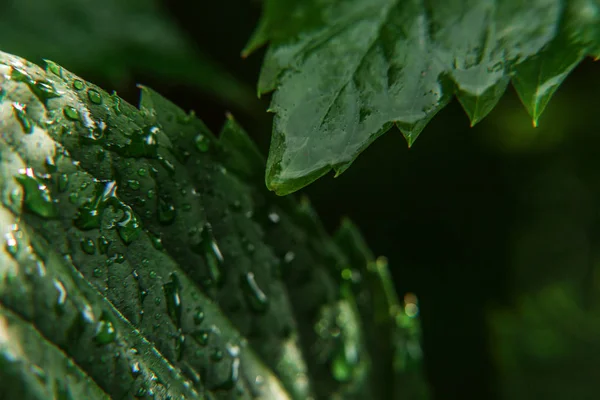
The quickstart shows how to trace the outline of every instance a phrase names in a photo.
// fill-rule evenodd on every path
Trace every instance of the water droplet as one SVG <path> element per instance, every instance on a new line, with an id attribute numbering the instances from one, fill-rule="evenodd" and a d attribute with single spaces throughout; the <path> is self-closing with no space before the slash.
<path id="1" fill-rule="evenodd" d="M 239 379 L 240 373 L 240 364 L 241 364 L 239 356 L 240 350 L 238 346 L 234 346 L 228 345 L 228 351 L 231 357 L 233 357 L 230 368 L 229 375 L 226 380 L 216 386 L 214 389 L 219 390 L 232 390 L 235 386 Z"/>
<path id="2" fill-rule="evenodd" d="M 217 362 L 222 360 L 224 355 L 223 356 L 223 351 L 217 348 L 215 348 L 212 352 L 210 357 L 212 361 L 213 361 Z"/>
<path id="3" fill-rule="evenodd" d="M 181 361 L 183 357 L 184 350 L 185 344 L 185 337 L 183 334 L 179 334 L 175 339 L 175 349 L 176 357 L 177 361 Z"/>
<path id="4" fill-rule="evenodd" d="M 110 244 L 110 242 L 105 236 L 101 235 L 98 239 L 98 248 L 100 253 L 102 254 L 106 254 L 108 247 Z"/>
<path id="5" fill-rule="evenodd" d="M 192 333 L 192 337 L 202 346 L 206 346 L 208 344 L 210 331 L 206 330 L 199 330 Z"/>
<path id="6" fill-rule="evenodd" d="M 155 249 L 160 251 L 164 249 L 163 248 L 162 239 L 158 236 L 152 233 L 153 232 L 146 231 L 150 239 L 152 244 Z"/>
<path id="7" fill-rule="evenodd" d="M 142 230 L 141 225 L 139 220 L 130 207 L 122 203 L 122 208 L 125 214 L 122 220 L 118 222 L 117 226 L 117 230 L 121 238 L 126 245 L 130 244 L 140 236 Z"/>
<path id="8" fill-rule="evenodd" d="M 46 185 L 36 176 L 31 168 L 28 168 L 20 171 L 20 175 L 18 175 L 14 178 L 22 185 L 25 197 L 24 202 L 25 206 L 32 212 L 44 218 L 54 218 L 59 214 L 55 203 L 51 197 L 50 192 Z"/>
<path id="9" fill-rule="evenodd" d="M 14 234 L 12 233 L 7 233 L 5 236 L 6 243 L 5 246 L 7 251 L 11 256 L 16 257 L 17 254 L 19 250 L 19 244 Z"/>
<path id="10" fill-rule="evenodd" d="M 72 85 L 75 90 L 80 91 L 84 89 L 85 87 L 85 86 L 84 82 L 78 79 L 75 79 Z"/>
<path id="11" fill-rule="evenodd" d="M 147 195 L 148 199 L 150 199 L 154 198 L 155 194 L 155 191 L 151 189 L 149 191 L 148 189 Z"/>
<path id="12" fill-rule="evenodd" d="M 140 303 L 144 304 L 143 303 L 148 294 L 148 292 L 143 286 L 139 275 L 137 271 L 138 270 L 133 270 L 132 274 L 138 285 L 138 289 L 140 294 Z"/>
<path id="13" fill-rule="evenodd" d="M 55 279 L 53 283 L 54 286 L 58 292 L 58 294 L 56 304 L 56 309 L 59 314 L 63 314 L 65 306 L 66 306 L 67 292 L 65 288 L 63 283 L 60 281 Z"/>
<path id="14" fill-rule="evenodd" d="M 94 277 L 99 278 L 102 276 L 102 269 L 98 268 L 95 268 L 93 271 L 93 273 Z"/>
<path id="15" fill-rule="evenodd" d="M 197 307 L 193 318 L 196 325 L 200 325 L 204 320 L 205 316 L 204 312 L 201 307 Z"/>
<path id="16" fill-rule="evenodd" d="M 137 180 L 128 180 L 128 186 L 133 190 L 138 190 L 140 187 L 140 182 Z"/>
<path id="17" fill-rule="evenodd" d="M 224 258 L 215 237 L 214 236 L 212 230 L 212 226 L 207 222 L 202 230 L 200 242 L 195 244 L 192 248 L 195 252 L 202 254 L 207 264 L 211 280 L 217 284 L 222 283 L 222 266 L 224 263 Z"/>
<path id="18" fill-rule="evenodd" d="M 252 272 L 247 272 L 242 282 L 242 287 L 247 297 L 251 309 L 257 312 L 265 312 L 269 305 L 269 301 L 266 295 L 258 285 Z"/>
<path id="19" fill-rule="evenodd" d="M 139 362 L 136 362 L 131 365 L 131 373 L 133 377 L 136 377 L 140 375 L 141 373 L 141 368 Z"/>
<path id="20" fill-rule="evenodd" d="M 182 328 L 181 327 L 181 322 L 182 306 L 180 294 L 180 283 L 178 277 L 173 272 L 170 276 L 171 280 L 163 285 L 163 289 L 167 306 L 167 311 L 169 316 L 178 329 Z"/>
<path id="21" fill-rule="evenodd" d="M 195 144 L 198 151 L 203 152 L 203 153 L 208 151 L 210 146 L 209 145 L 209 140 L 204 134 L 200 133 L 195 138 Z"/>
<path id="22" fill-rule="evenodd" d="M 82 239 L 80 243 L 81 249 L 86 253 L 90 255 L 91 255 L 95 254 L 95 250 L 96 250 L 94 241 L 92 239 L 88 238 L 82 238 Z"/>
<path id="23" fill-rule="evenodd" d="M 58 76 L 62 78 L 62 69 L 60 66 L 53 62 L 48 60 L 45 60 L 46 66 L 47 71 L 49 71 Z"/>
<path id="24" fill-rule="evenodd" d="M 19 103 L 14 102 L 12 105 L 15 115 L 15 116 L 19 122 L 24 133 L 29 134 L 33 132 L 34 127 L 34 123 L 28 115 L 26 109 L 26 105 Z"/>
<path id="25" fill-rule="evenodd" d="M 158 218 L 160 223 L 164 225 L 169 225 L 174 221 L 176 214 L 176 210 L 173 204 L 167 199 L 160 198 L 158 204 Z"/>
<path id="26" fill-rule="evenodd" d="M 112 91 L 114 92 L 111 94 L 111 98 L 113 99 L 114 106 L 113 104 L 113 109 L 116 115 L 120 115 L 124 112 L 122 112 L 122 107 L 121 100 L 118 96 L 116 91 Z"/>
<path id="27" fill-rule="evenodd" d="M 166 169 L 170 176 L 174 176 L 175 172 L 175 165 L 169 160 L 161 156 L 159 156 L 158 159 L 161 165 Z"/>
<path id="28" fill-rule="evenodd" d="M 101 94 L 97 91 L 93 89 L 89 89 L 87 93 L 88 97 L 88 98 L 92 103 L 97 104 L 97 105 L 102 104 L 102 98 Z"/>
<path id="29" fill-rule="evenodd" d="M 20 69 L 16 67 L 13 67 L 11 75 L 12 80 L 25 83 L 39 100 L 45 105 L 49 99 L 59 97 L 61 97 L 50 82 L 42 80 L 36 80 L 25 71 Z"/>
<path id="30" fill-rule="evenodd" d="M 116 338 L 116 331 L 114 326 L 110 320 L 106 316 L 102 316 L 104 317 L 97 323 L 94 339 L 101 345 L 105 345 L 113 342 Z"/>
<path id="31" fill-rule="evenodd" d="M 58 177 L 57 181 L 58 187 L 59 192 L 64 192 L 67 190 L 68 186 L 69 178 L 67 174 L 60 174 Z"/>
<path id="32" fill-rule="evenodd" d="M 119 147 L 115 147 L 115 151 L 125 156 L 139 158 L 143 157 L 150 158 L 157 158 L 158 145 L 157 136 L 159 128 L 155 126 L 151 126 L 143 129 L 139 129 L 134 132 L 130 138 L 130 142 L 127 144 Z M 146 175 L 140 173 L 141 169 L 137 172 L 142 176 Z"/>
<path id="33" fill-rule="evenodd" d="M 149 276 L 152 279 L 156 279 L 157 275 L 155 271 L 150 271 Z"/>
<path id="34" fill-rule="evenodd" d="M 73 107 L 69 106 L 66 106 L 63 110 L 63 112 L 66 118 L 73 121 L 79 121 L 81 117 L 79 111 Z"/>

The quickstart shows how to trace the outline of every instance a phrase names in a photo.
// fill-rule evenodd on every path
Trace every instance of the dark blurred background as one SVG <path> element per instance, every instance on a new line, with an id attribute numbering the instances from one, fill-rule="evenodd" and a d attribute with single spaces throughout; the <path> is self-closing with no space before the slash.
<path id="1" fill-rule="evenodd" d="M 375 254 L 388 256 L 398 294 L 413 292 L 419 296 L 426 375 L 435 399 L 596 399 L 600 392 L 600 223 L 600 123 L 597 97 L 600 92 L 600 64 L 587 60 L 570 75 L 552 100 L 536 129 L 511 88 L 494 111 L 476 127 L 470 129 L 467 117 L 456 100 L 436 116 L 410 151 L 398 130 L 390 131 L 364 152 L 347 172 L 337 179 L 326 176 L 302 191 L 309 196 L 329 231 L 333 232 L 344 215 L 357 222 Z M 113 89 L 130 102 L 138 103 L 137 82 L 151 87 L 186 109 L 191 109 L 215 131 L 219 130 L 227 110 L 235 114 L 266 155 L 269 145 L 271 116 L 265 112 L 269 98 L 256 99 L 255 89 L 264 50 L 244 60 L 239 55 L 259 19 L 261 1 L 115 0 L 4 0 L 0 5 L 0 49 L 40 62 L 46 57 L 108 90 Z"/>

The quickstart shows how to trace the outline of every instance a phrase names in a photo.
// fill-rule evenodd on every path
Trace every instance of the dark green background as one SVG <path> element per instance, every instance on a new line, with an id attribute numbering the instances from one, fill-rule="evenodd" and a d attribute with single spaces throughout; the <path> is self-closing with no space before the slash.
<path id="1" fill-rule="evenodd" d="M 342 216 L 349 216 L 360 226 L 375 254 L 388 256 L 398 293 L 414 292 L 419 296 L 426 371 L 435 399 L 472 398 L 482 399 L 595 398 L 600 389 L 597 377 L 600 345 L 598 257 L 600 186 L 600 144 L 598 110 L 600 87 L 600 66 L 589 59 L 577 68 L 555 95 L 536 129 L 511 88 L 497 107 L 480 125 L 470 129 L 467 117 L 456 100 L 436 116 L 410 151 L 400 133 L 394 128 L 370 147 L 340 178 L 325 177 L 302 191 L 308 195 L 329 230 L 336 229 Z M 258 78 L 262 52 L 242 61 L 239 54 L 260 16 L 260 1 L 226 0 L 215 2 L 176 0 L 163 1 L 164 18 L 173 18 L 194 42 L 196 47 L 253 89 Z M 175 69 L 173 80 L 161 78 L 138 66 L 119 79 L 105 75 L 102 67 L 79 70 L 65 63 L 66 68 L 107 89 L 115 89 L 130 102 L 137 103 L 137 82 L 151 87 L 186 109 L 192 109 L 212 128 L 218 131 L 227 110 L 233 112 L 266 154 L 270 135 L 270 114 L 251 112 L 177 81 Z M 32 58 L 13 45 L 10 51 Z M 266 110 L 267 97 L 256 104 Z M 40 47 L 38 57 L 49 56 Z"/>

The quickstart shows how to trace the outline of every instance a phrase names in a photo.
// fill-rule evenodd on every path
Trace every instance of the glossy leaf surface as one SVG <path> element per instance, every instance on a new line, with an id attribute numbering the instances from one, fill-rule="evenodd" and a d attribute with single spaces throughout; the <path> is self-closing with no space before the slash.
<path id="1" fill-rule="evenodd" d="M 554 92 L 571 70 L 587 55 L 600 56 L 600 3 L 596 0 L 535 0 L 526 2 L 517 0 L 411 0 L 407 1 L 389 0 L 267 0 L 262 19 L 244 54 L 270 41 L 258 85 L 259 94 L 274 91 L 270 109 L 275 115 L 266 178 L 268 187 L 280 194 L 292 193 L 333 169 L 339 174 L 377 137 L 397 125 L 411 146 L 434 115 L 456 95 L 474 125 L 493 109 L 511 80 L 535 123 Z"/>

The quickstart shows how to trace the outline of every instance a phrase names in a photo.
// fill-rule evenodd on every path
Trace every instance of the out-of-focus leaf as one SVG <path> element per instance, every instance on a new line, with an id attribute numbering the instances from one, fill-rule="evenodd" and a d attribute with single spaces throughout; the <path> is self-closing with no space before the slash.
<path id="1" fill-rule="evenodd" d="M 228 106 L 233 106 L 250 114 L 262 112 L 262 108 L 254 96 L 254 91 L 200 51 L 194 44 L 179 28 L 158 0 L 108 0 L 104 1 L 84 0 L 8 0 L 0 3 L 0 48 L 30 60 L 40 61 L 44 58 L 59 60 L 65 65 L 81 74 L 93 74 L 118 83 L 135 72 L 142 72 L 179 84 L 189 85 L 208 93 Z"/>
<path id="2" fill-rule="evenodd" d="M 270 41 L 258 86 L 259 93 L 274 92 L 270 109 L 275 115 L 266 179 L 268 187 L 281 195 L 297 190 L 333 169 L 340 175 L 363 150 L 379 136 L 396 124 L 411 146 L 429 120 L 456 95 L 474 125 L 493 109 L 512 78 L 518 92 L 535 123 L 558 85 L 584 56 L 600 54 L 600 3 L 596 0 L 544 0 L 524 1 L 438 0 L 434 1 L 362 0 L 337 1 L 331 0 L 270 0 L 265 3 L 262 19 L 244 54 Z"/>

